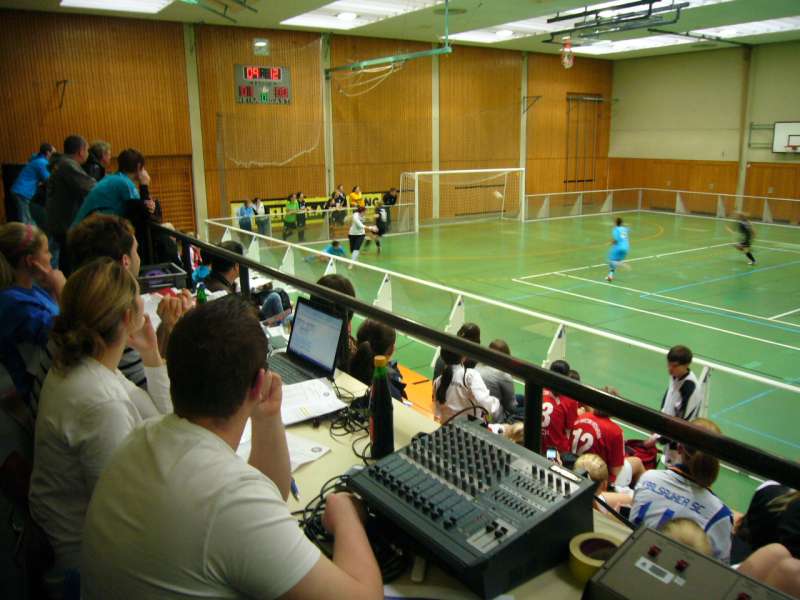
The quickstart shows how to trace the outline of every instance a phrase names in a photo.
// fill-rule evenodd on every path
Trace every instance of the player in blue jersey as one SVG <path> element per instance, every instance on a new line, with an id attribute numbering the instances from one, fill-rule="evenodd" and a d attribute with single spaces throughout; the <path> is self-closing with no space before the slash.
<path id="1" fill-rule="evenodd" d="M 606 278 L 607 281 L 612 281 L 617 267 L 627 256 L 629 249 L 629 228 L 623 225 L 623 220 L 620 218 L 616 218 L 616 225 L 613 230 L 612 235 L 611 248 L 608 256 L 609 268 L 609 272 Z"/>

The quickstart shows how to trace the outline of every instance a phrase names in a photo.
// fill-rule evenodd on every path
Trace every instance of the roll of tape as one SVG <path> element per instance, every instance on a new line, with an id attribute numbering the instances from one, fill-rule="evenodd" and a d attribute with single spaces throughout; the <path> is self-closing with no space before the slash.
<path id="1" fill-rule="evenodd" d="M 582 586 L 595 574 L 608 558 L 614 553 L 621 543 L 618 539 L 601 533 L 590 532 L 577 535 L 570 542 L 569 547 L 570 553 L 569 566 L 571 573 Z"/>

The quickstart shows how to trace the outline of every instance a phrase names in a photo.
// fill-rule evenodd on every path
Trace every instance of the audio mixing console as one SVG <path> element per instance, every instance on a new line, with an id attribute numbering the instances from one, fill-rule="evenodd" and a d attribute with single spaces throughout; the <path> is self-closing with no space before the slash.
<path id="1" fill-rule="evenodd" d="M 351 477 L 349 485 L 378 516 L 390 520 L 468 587 L 483 597 L 493 597 L 514 587 L 568 558 L 570 539 L 579 533 L 593 530 L 592 501 L 594 483 L 486 429 L 476 421 L 461 420 L 450 423 L 429 434 L 419 436 L 408 445 Z"/>

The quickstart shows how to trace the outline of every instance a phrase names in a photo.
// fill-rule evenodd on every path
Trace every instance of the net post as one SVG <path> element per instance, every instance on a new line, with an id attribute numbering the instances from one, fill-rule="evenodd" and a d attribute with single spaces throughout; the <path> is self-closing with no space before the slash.
<path id="1" fill-rule="evenodd" d="M 527 209 L 525 187 L 526 187 L 526 171 L 523 167 L 523 169 L 520 173 L 520 181 L 519 202 L 520 210 L 519 208 L 520 218 L 520 222 L 525 222 L 526 219 Z"/>
<path id="2" fill-rule="evenodd" d="M 542 396 L 543 388 L 539 385 L 530 380 L 525 380 L 525 401 L 524 424 L 524 446 L 537 454 L 541 452 L 541 434 L 542 412 Z"/>
<path id="3" fill-rule="evenodd" d="M 419 233 L 420 223 L 420 212 L 419 189 L 419 175 L 415 171 L 414 176 L 414 199 L 415 221 L 415 233 Z"/>

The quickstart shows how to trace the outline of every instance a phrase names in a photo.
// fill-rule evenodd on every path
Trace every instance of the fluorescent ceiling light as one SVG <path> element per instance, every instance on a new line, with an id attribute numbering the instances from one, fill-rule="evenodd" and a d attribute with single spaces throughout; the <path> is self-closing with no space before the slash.
<path id="1" fill-rule="evenodd" d="M 265 47 L 267 46 L 267 42 L 264 40 L 259 40 L 254 42 L 254 46 L 257 47 Z"/>
<path id="2" fill-rule="evenodd" d="M 334 29 L 347 30 L 368 25 L 390 18 L 442 4 L 445 0 L 403 0 L 399 2 L 395 0 L 338 0 L 313 10 L 282 21 L 280 25 L 285 25 L 326 30 Z M 348 15 L 348 18 L 342 18 L 341 15 Z"/>
<path id="3" fill-rule="evenodd" d="M 561 16 L 576 15 L 574 19 L 567 19 L 548 23 L 548 19 L 555 18 L 555 14 L 546 15 L 520 21 L 510 22 L 488 28 L 477 29 L 449 35 L 451 40 L 492 44 L 511 38 L 498 38 L 495 32 L 499 30 L 507 30 L 512 31 L 512 39 L 548 34 L 559 31 L 570 29 L 585 22 L 586 18 L 577 14 L 584 12 L 584 6 L 576 9 L 560 12 Z M 621 8 L 613 8 L 623 4 L 627 4 L 631 0 L 615 0 L 587 6 L 589 10 L 598 11 L 605 19 L 607 14 L 616 17 L 638 12 L 643 10 L 642 6 Z M 730 2 L 734 0 L 686 0 L 690 4 L 685 10 Z M 673 5 L 673 0 L 660 0 L 652 5 L 654 9 Z"/>
<path id="4" fill-rule="evenodd" d="M 777 33 L 800 30 L 800 16 L 789 17 L 742 23 L 711 28 L 693 30 L 692 33 L 718 37 L 726 39 Z"/>
<path id="5" fill-rule="evenodd" d="M 622 40 L 610 41 L 604 41 L 589 45 L 573 47 L 573 51 L 577 54 L 592 55 L 600 55 L 621 53 L 639 50 L 658 48 L 679 45 L 696 43 L 699 40 L 676 35 L 657 35 L 652 36 Z"/>
<path id="6" fill-rule="evenodd" d="M 80 8 L 126 12 L 134 12 L 152 14 L 158 13 L 165 7 L 173 2 L 173 0 L 60 0 L 60 6 L 71 8 Z"/>

